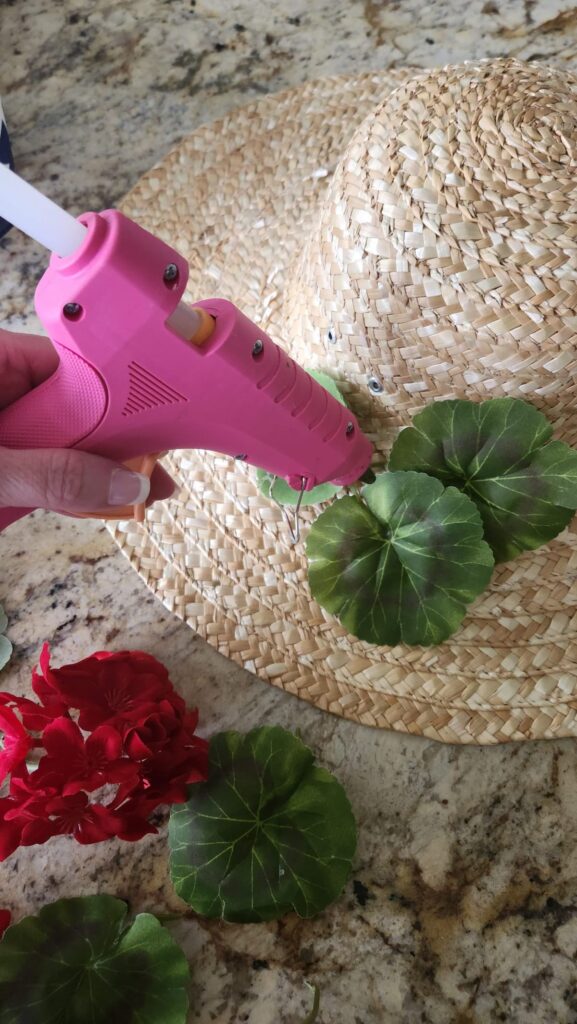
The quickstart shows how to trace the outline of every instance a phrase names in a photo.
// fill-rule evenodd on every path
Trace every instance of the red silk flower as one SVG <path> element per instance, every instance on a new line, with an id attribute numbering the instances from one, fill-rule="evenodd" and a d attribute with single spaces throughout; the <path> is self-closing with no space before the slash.
<path id="1" fill-rule="evenodd" d="M 0 731 L 5 741 L 0 753 L 0 780 L 10 774 L 9 795 L 0 799 L 0 861 L 20 847 L 44 842 L 56 835 L 71 834 L 80 844 L 96 843 L 115 836 L 132 842 L 156 830 L 149 817 L 160 804 L 186 801 L 187 785 L 207 779 L 208 743 L 194 734 L 198 723 L 197 711 L 187 711 L 184 701 L 174 690 L 165 667 L 144 652 L 98 653 L 77 663 L 52 669 L 48 645 L 43 645 L 39 669 L 33 673 L 32 687 L 38 701 L 0 693 Z M 33 746 L 42 752 L 36 768 L 26 765 L 26 757 Z"/>

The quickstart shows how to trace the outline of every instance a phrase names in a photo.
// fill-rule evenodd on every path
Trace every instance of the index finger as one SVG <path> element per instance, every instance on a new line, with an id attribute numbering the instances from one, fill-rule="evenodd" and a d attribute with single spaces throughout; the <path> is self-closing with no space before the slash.
<path id="1" fill-rule="evenodd" d="M 4 408 L 48 378 L 56 369 L 59 361 L 56 351 L 48 339 L 41 336 L 10 332 L 0 328 L 0 409 Z"/>

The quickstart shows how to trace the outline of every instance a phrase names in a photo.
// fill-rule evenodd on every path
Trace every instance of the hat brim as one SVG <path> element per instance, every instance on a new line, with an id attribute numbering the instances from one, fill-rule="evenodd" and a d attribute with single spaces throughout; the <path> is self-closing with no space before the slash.
<path id="1" fill-rule="evenodd" d="M 268 682 L 323 709 L 364 724 L 456 743 L 490 743 L 577 735 L 577 665 L 575 641 L 577 534 L 573 527 L 551 544 L 500 568 L 452 641 L 434 648 L 375 647 L 354 639 L 313 601 L 309 591 L 303 544 L 293 547 L 280 511 L 259 493 L 254 469 L 210 453 L 180 450 L 167 457 L 166 466 L 181 488 L 176 498 L 149 509 L 144 526 L 132 522 L 109 525 L 116 542 L 149 587 L 163 603 L 217 649 Z M 282 300 L 287 275 L 322 202 L 331 175 L 361 120 L 414 69 L 323 80 L 265 98 L 195 132 L 140 181 L 120 206 L 126 214 L 171 244 L 190 261 L 189 300 L 217 296 L 229 298 L 288 350 L 292 340 L 283 335 Z M 340 354 L 328 351 L 324 370 L 338 369 Z M 305 531 L 316 512 L 304 509 Z"/>

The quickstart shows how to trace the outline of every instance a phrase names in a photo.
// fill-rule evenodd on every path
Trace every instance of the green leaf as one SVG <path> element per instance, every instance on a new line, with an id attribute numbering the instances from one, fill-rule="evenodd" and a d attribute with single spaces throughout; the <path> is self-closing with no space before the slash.
<path id="1" fill-rule="evenodd" d="M 310 585 L 313 595 L 326 610 L 336 615 L 351 634 L 371 643 L 393 645 L 399 643 L 430 645 L 443 641 L 459 627 L 469 605 L 488 585 L 493 566 L 492 552 L 482 538 L 482 522 L 475 506 L 465 495 L 424 474 L 409 472 L 386 473 L 362 490 L 364 501 L 354 497 L 341 498 L 323 511 L 311 527 L 307 541 Z"/>
<path id="2" fill-rule="evenodd" d="M 4 636 L 0 635 L 0 671 L 7 664 L 11 657 L 13 649 L 9 640 Z"/>
<path id="3" fill-rule="evenodd" d="M 276 477 L 276 481 L 272 474 L 257 468 L 257 483 L 262 494 L 266 497 L 274 500 L 282 505 L 296 506 L 299 496 L 299 492 L 291 487 L 284 479 Z M 331 499 L 339 492 L 340 488 L 329 483 L 316 486 L 309 491 L 304 491 L 301 503 L 302 507 L 311 505 L 320 504 Z"/>
<path id="4" fill-rule="evenodd" d="M 312 917 L 337 897 L 345 886 L 356 845 L 356 827 L 348 798 L 338 781 L 327 771 L 315 765 L 312 751 L 293 735 L 279 727 L 262 727 L 243 735 L 236 732 L 220 733 L 210 741 L 208 781 L 191 787 L 188 804 L 172 807 L 169 830 L 172 880 L 179 895 L 202 916 L 240 922 L 275 920 L 293 909 L 302 917 Z"/>
<path id="5" fill-rule="evenodd" d="M 0 605 L 0 670 L 5 666 L 11 657 L 13 648 L 11 643 L 3 634 L 7 627 L 8 623 L 7 617 L 2 607 Z"/>
<path id="6" fill-rule="evenodd" d="M 257 472 L 257 482 L 262 495 L 283 505 L 296 505 L 299 498 L 299 492 L 291 487 L 281 478 L 276 478 L 271 474 L 259 468 Z M 304 493 L 301 502 L 301 506 L 315 505 L 328 501 L 342 489 L 330 483 L 324 483 Z M 328 375 L 320 371 L 308 369 L 307 372 L 345 407 L 346 403 L 334 380 Z"/>
<path id="7" fill-rule="evenodd" d="M 483 520 L 485 536 L 499 562 L 513 558 L 523 551 L 538 548 L 559 534 L 570 522 L 577 507 L 577 452 L 562 442 L 551 441 L 552 426 L 542 413 L 521 399 L 499 398 L 479 403 L 459 400 L 435 402 L 413 418 L 413 426 L 402 431 L 393 446 L 389 465 L 392 470 L 415 470 L 425 472 L 464 491 L 475 502 Z"/>
<path id="8" fill-rule="evenodd" d="M 128 928 L 126 920 L 127 905 L 107 894 L 58 900 L 8 929 L 0 943 L 0 1024 L 132 1024 L 185 1024 L 188 1004 L 186 990 L 189 974 L 185 956 L 168 933 L 151 914 L 139 914 Z"/>

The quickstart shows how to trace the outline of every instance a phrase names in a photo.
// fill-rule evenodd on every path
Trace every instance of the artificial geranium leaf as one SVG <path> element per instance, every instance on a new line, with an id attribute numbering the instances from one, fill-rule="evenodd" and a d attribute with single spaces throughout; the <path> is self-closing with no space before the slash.
<path id="1" fill-rule="evenodd" d="M 257 483 L 262 494 L 282 505 L 296 505 L 299 499 L 299 491 L 290 487 L 286 481 L 271 474 L 259 468 L 257 472 Z M 300 504 L 303 506 L 319 504 L 328 501 L 338 493 L 341 488 L 331 483 L 325 483 L 304 492 Z M 327 391 L 342 404 L 347 405 L 333 378 L 321 371 L 308 369 L 308 374 L 316 380 Z"/>
<path id="2" fill-rule="evenodd" d="M 486 588 L 494 561 L 489 547 L 482 539 L 482 522 L 473 502 L 453 487 L 445 489 L 439 481 L 419 472 L 386 472 L 362 490 L 363 498 L 345 497 L 333 503 L 314 521 L 307 539 L 310 587 L 321 607 L 336 615 L 351 634 L 372 643 L 393 645 L 399 643 L 430 645 L 443 641 L 458 628 L 469 604 Z"/>
<path id="3" fill-rule="evenodd" d="M 8 623 L 7 617 L 2 607 L 0 605 L 0 671 L 6 664 L 10 658 L 13 650 L 12 645 L 8 639 L 3 635 Z"/>
<path id="4" fill-rule="evenodd" d="M 276 478 L 271 474 L 259 468 L 257 468 L 257 483 L 262 494 L 282 505 L 296 506 L 299 498 L 299 492 L 291 487 L 285 480 L 279 477 Z M 326 483 L 317 486 L 302 494 L 301 506 L 320 504 L 329 500 L 337 494 L 340 488 L 330 483 Z"/>
<path id="5" fill-rule="evenodd" d="M 339 401 L 342 405 L 346 406 L 346 402 L 338 386 L 333 378 L 328 374 L 316 369 L 312 369 L 308 368 L 306 372 L 324 388 L 330 394 Z"/>
<path id="6" fill-rule="evenodd" d="M 88 1024 L 185 1024 L 188 1004 L 186 989 L 189 973 L 185 956 L 156 918 L 149 914 L 140 914 L 127 926 L 127 904 L 106 894 L 60 900 L 45 907 L 35 916 L 28 917 L 8 929 L 0 943 L 0 1024 L 15 1024 L 18 1020 L 30 1024 Z"/>
<path id="7" fill-rule="evenodd" d="M 534 549 L 554 538 L 568 525 L 577 507 L 577 452 L 562 442 L 551 441 L 552 426 L 543 414 L 523 400 L 511 398 L 499 398 L 477 403 L 456 399 L 434 403 L 415 416 L 413 425 L 400 433 L 392 449 L 389 466 L 394 470 L 418 470 L 436 477 L 443 482 L 458 487 L 474 500 L 482 517 L 485 536 L 499 562 L 513 558 L 523 551 Z"/>
<path id="8" fill-rule="evenodd" d="M 260 727 L 243 736 L 235 731 L 218 734 L 210 741 L 208 782 L 192 786 L 187 805 L 172 808 L 169 831 L 172 880 L 179 895 L 203 916 L 241 922 L 272 920 L 294 909 L 302 917 L 312 917 L 340 895 L 349 874 L 356 843 L 356 828 L 349 801 L 341 785 L 329 772 L 315 765 L 313 753 L 296 737 L 280 727 Z"/>

